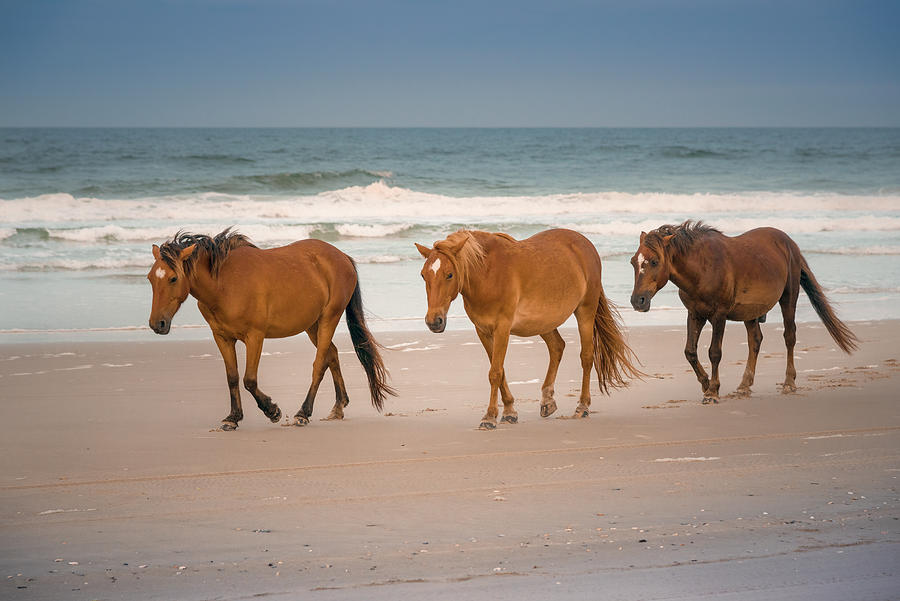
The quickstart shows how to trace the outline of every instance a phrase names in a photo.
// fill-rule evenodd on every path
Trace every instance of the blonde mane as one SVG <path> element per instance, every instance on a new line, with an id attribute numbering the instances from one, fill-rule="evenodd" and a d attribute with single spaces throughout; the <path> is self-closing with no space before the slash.
<path id="1" fill-rule="evenodd" d="M 453 263 L 458 275 L 461 289 L 467 286 L 472 271 L 483 267 L 486 252 L 483 246 L 477 239 L 473 230 L 459 230 L 448 236 L 445 240 L 435 243 L 434 249 L 447 255 Z"/>

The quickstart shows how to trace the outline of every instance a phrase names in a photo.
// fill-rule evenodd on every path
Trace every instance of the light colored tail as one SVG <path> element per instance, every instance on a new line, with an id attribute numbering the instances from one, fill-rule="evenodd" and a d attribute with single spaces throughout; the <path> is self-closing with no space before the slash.
<path id="1" fill-rule="evenodd" d="M 640 378 L 645 375 L 633 365 L 637 360 L 635 354 L 625 342 L 622 332 L 621 320 L 618 313 L 610 304 L 601 290 L 598 306 L 594 321 L 593 350 L 595 369 L 598 375 L 601 392 L 608 394 L 608 387 L 618 388 L 628 386 L 627 379 Z"/>

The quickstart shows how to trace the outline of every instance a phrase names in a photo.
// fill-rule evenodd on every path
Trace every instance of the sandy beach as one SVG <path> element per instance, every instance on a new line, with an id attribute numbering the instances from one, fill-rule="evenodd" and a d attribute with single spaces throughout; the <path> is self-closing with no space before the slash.
<path id="1" fill-rule="evenodd" d="M 565 419 L 577 404 L 578 347 L 571 329 L 556 388 L 559 413 L 545 420 L 539 416 L 540 385 L 548 357 L 541 339 L 514 339 L 507 356 L 507 374 L 521 421 L 489 432 L 476 429 L 487 403 L 487 359 L 473 331 L 380 333 L 399 398 L 389 400 L 381 416 L 369 404 L 364 376 L 346 336 L 336 338 L 351 399 L 344 422 L 323 422 L 334 400 L 329 376 L 322 384 L 311 424 L 303 429 L 271 424 L 244 393 L 245 418 L 236 433 L 210 431 L 229 410 L 223 367 L 212 340 L 180 341 L 147 335 L 146 342 L 8 344 L 0 347 L 3 434 L 0 451 L 0 596 L 4 599 L 490 599 L 895 599 L 900 597 L 900 404 L 900 321 L 852 323 L 863 343 L 852 357 L 838 351 L 820 323 L 800 325 L 797 348 L 798 394 L 780 395 L 785 352 L 778 324 L 766 324 L 753 396 L 702 406 L 699 386 L 683 356 L 683 327 L 632 327 L 627 337 L 650 377 L 605 397 L 595 391 L 590 419 Z M 266 341 L 259 384 L 290 416 L 298 409 L 307 386 L 313 349 L 305 337 Z M 722 379 L 723 396 L 737 388 L 746 355 L 745 331 L 739 323 L 726 329 Z"/>

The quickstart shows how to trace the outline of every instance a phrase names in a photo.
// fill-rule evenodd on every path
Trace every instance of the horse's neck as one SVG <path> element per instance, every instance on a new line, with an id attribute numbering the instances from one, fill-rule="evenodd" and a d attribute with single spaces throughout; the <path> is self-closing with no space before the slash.
<path id="1" fill-rule="evenodd" d="M 467 271 L 466 284 L 460 291 L 464 298 L 475 299 L 483 295 L 482 291 L 485 287 L 496 286 L 497 282 L 493 281 L 488 275 L 494 262 L 500 259 L 499 255 L 503 252 L 500 241 L 496 240 L 490 235 L 478 235 L 478 242 L 481 243 L 485 252 L 480 266 L 473 266 Z"/>
<path id="2" fill-rule="evenodd" d="M 670 266 L 670 280 L 678 287 L 683 290 L 695 289 L 705 274 L 704 262 L 695 259 L 705 253 L 716 252 L 716 249 L 710 247 L 710 241 L 706 239 L 699 239 L 694 242 L 691 247 L 683 251 L 675 251 L 669 256 Z"/>
<path id="3" fill-rule="evenodd" d="M 209 267 L 209 258 L 207 252 L 201 251 L 198 255 L 195 260 L 190 278 L 190 294 L 199 301 L 211 306 L 215 303 L 216 289 L 216 282 L 211 273 Z"/>

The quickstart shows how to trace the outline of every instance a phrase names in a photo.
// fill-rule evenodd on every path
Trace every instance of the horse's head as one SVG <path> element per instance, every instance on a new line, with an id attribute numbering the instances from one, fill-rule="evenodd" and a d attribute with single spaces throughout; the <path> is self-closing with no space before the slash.
<path id="1" fill-rule="evenodd" d="M 184 262 L 190 258 L 196 247 L 196 243 L 186 247 L 164 255 L 159 246 L 153 245 L 152 250 L 155 261 L 147 275 L 152 287 L 152 303 L 149 321 L 149 325 L 154 332 L 163 335 L 167 334 L 170 330 L 172 318 L 186 299 L 190 290 L 190 284 L 185 273 Z"/>
<path id="2" fill-rule="evenodd" d="M 458 262 L 456 257 L 459 251 L 467 242 L 467 238 L 463 238 L 455 243 L 442 242 L 435 244 L 434 249 L 415 243 L 416 248 L 426 260 L 421 272 L 421 276 L 425 282 L 428 308 L 425 320 L 427 325 L 432 332 L 440 333 L 444 331 L 447 321 L 447 314 L 450 304 L 459 295 L 461 276 L 457 268 Z"/>
<path id="3" fill-rule="evenodd" d="M 635 274 L 635 280 L 631 299 L 631 303 L 634 309 L 641 312 L 649 311 L 652 297 L 668 282 L 670 274 L 670 268 L 667 256 L 668 245 L 673 235 L 663 233 L 657 230 L 649 234 L 642 232 L 640 238 L 640 246 L 631 261 Z"/>

